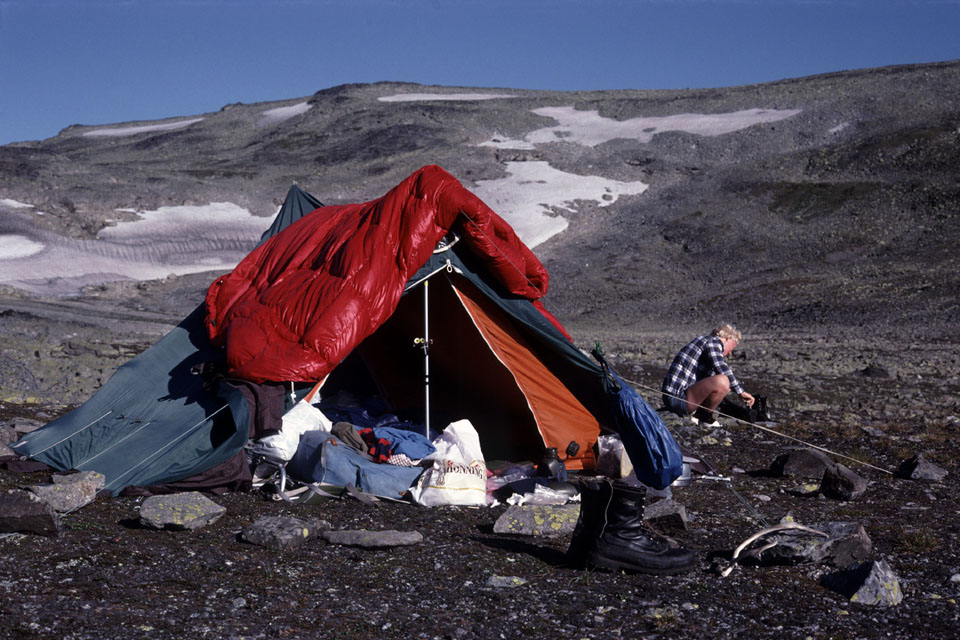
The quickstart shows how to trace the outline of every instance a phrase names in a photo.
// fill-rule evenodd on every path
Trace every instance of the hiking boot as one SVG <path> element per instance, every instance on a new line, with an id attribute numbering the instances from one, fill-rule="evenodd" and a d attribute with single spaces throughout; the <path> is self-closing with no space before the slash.
<path id="1" fill-rule="evenodd" d="M 573 566 L 669 575 L 690 572 L 696 567 L 695 555 L 688 550 L 676 547 L 666 538 L 652 531 L 643 521 L 643 507 L 644 489 L 602 480 L 598 485 L 585 486 L 581 492 L 581 517 L 577 524 L 568 554 L 568 560 Z"/>
<path id="2" fill-rule="evenodd" d="M 567 563 L 573 568 L 582 569 L 587 568 L 587 555 L 590 548 L 600 535 L 604 519 L 603 508 L 609 503 L 612 490 L 610 481 L 593 478 L 579 478 L 578 483 L 581 497 L 580 512 L 566 556 Z"/>

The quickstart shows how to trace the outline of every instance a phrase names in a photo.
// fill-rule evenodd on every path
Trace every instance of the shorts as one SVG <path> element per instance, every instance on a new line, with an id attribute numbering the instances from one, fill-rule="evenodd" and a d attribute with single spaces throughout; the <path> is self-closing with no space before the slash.
<path id="1" fill-rule="evenodd" d="M 668 394 L 664 393 L 662 397 L 664 407 L 670 411 L 680 416 L 685 416 L 689 414 L 687 407 L 687 402 L 685 398 L 675 397 Z M 685 391 L 683 391 L 681 395 L 685 396 Z"/>

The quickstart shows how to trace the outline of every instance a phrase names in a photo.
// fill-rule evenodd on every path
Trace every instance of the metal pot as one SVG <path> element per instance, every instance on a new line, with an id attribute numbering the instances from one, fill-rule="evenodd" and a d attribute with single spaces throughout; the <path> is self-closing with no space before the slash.
<path id="1" fill-rule="evenodd" d="M 692 481 L 691 465 L 687 462 L 683 462 L 681 475 L 669 486 L 674 487 L 681 487 L 690 485 Z"/>

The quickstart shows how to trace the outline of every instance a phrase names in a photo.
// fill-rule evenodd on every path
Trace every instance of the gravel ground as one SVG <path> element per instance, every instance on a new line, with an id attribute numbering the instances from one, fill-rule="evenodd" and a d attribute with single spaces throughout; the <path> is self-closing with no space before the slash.
<path id="1" fill-rule="evenodd" d="M 308 505 L 277 503 L 254 491 L 213 497 L 227 512 L 218 522 L 196 531 L 156 531 L 138 526 L 139 498 L 103 498 L 63 518 L 63 536 L 53 539 L 20 534 L 0 539 L 3 561 L 0 638 L 314 638 L 466 638 L 809 637 L 814 638 L 955 637 L 960 583 L 951 580 L 959 571 L 955 438 L 960 424 L 956 378 L 945 375 L 958 352 L 957 343 L 910 344 L 892 365 L 879 350 L 866 355 L 857 341 L 796 336 L 789 342 L 753 336 L 732 363 L 749 390 L 770 396 L 778 431 L 888 470 L 920 451 L 951 473 L 943 483 L 904 479 L 837 457 L 872 483 L 864 495 L 850 502 L 792 495 L 797 479 L 767 477 L 763 472 L 792 442 L 752 427 L 727 423 L 719 432 L 669 420 L 676 437 L 732 477 L 731 486 L 701 481 L 674 490 L 674 498 L 688 509 L 689 528 L 675 537 L 698 554 L 698 570 L 686 576 L 664 577 L 574 570 L 563 562 L 568 539 L 494 534 L 493 524 L 506 508 L 428 508 L 392 503 L 366 505 L 349 498 Z M 803 525 L 845 520 L 861 523 L 874 543 L 874 556 L 889 563 L 899 578 L 904 602 L 888 609 L 859 605 L 820 584 L 825 565 L 738 567 L 726 578 L 716 572 L 743 539 L 789 513 Z M 293 515 L 325 519 L 336 529 L 392 529 L 421 532 L 425 541 L 414 546 L 372 552 L 311 540 L 295 551 L 275 552 L 239 540 L 242 528 L 267 515 Z M 639 338 L 605 336 L 617 366 L 652 402 L 663 370 L 659 364 L 676 346 L 669 337 L 653 334 Z M 57 413 L 56 407 L 5 403 L 0 418 L 9 424 Z M 0 471 L 0 490 L 47 480 L 45 474 L 17 475 Z M 490 586 L 496 577 L 520 578 L 518 587 Z M 713 434 L 720 443 L 702 445 L 701 436 Z"/>

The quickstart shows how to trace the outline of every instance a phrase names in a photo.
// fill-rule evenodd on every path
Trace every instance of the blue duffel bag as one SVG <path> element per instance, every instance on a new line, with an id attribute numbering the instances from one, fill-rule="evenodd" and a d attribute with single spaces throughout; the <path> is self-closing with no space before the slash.
<path id="1" fill-rule="evenodd" d="M 611 411 L 616 422 L 615 426 L 638 479 L 645 484 L 656 489 L 664 489 L 682 474 L 683 456 L 678 444 L 660 417 L 631 385 L 627 384 L 607 363 L 598 345 L 593 354 L 603 368 L 605 389 L 612 406 Z"/>

